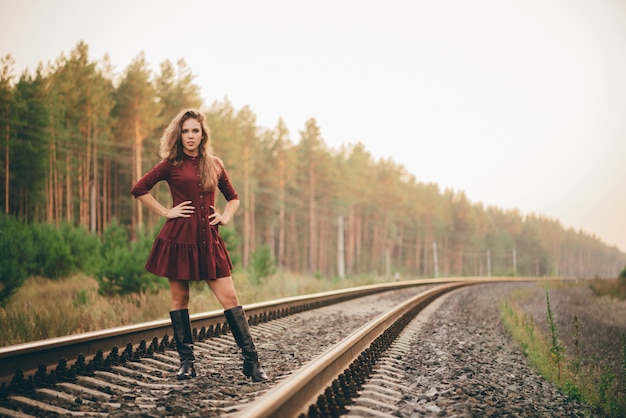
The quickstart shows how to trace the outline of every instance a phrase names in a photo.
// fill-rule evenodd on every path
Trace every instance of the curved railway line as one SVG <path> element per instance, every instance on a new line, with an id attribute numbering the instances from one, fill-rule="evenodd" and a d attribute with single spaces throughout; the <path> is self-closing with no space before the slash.
<path id="1" fill-rule="evenodd" d="M 245 307 L 253 333 L 258 342 L 261 359 L 271 379 L 266 383 L 251 383 L 241 375 L 238 353 L 221 310 L 191 316 L 199 375 L 193 382 L 176 380 L 175 375 L 179 361 L 170 336 L 172 332 L 170 320 L 163 320 L 0 348 L 0 416 L 16 417 L 75 416 L 122 416 L 129 415 L 166 416 L 186 415 L 184 407 L 164 401 L 171 398 L 197 400 L 200 416 L 287 417 L 310 416 L 341 416 L 356 408 L 355 398 L 368 391 L 364 386 L 378 360 L 395 344 L 402 344 L 399 336 L 407 324 L 430 303 L 453 289 L 479 283 L 545 280 L 532 278 L 460 278 L 423 280 L 387 283 L 249 305 Z M 393 397 L 393 390 L 377 388 L 373 403 Z M 316 354 L 309 358 L 300 356 L 302 345 L 316 348 Z"/>

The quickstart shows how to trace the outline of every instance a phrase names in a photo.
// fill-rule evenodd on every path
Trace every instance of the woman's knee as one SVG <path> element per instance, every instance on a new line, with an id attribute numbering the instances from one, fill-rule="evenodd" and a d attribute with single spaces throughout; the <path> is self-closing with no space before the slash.
<path id="1" fill-rule="evenodd" d="M 229 309 L 235 307 L 239 305 L 239 301 L 236 293 L 232 293 L 234 294 L 222 295 L 221 302 L 222 306 L 223 305 L 224 309 Z"/>
<path id="2" fill-rule="evenodd" d="M 234 289 L 214 289 L 214 293 L 216 297 L 220 303 L 225 309 L 229 309 L 235 307 L 239 305 L 238 295 Z"/>
<path id="3" fill-rule="evenodd" d="M 173 310 L 186 309 L 188 306 L 190 297 L 189 292 L 189 285 L 188 283 L 175 280 L 170 280 L 170 287 L 172 307 Z"/>
<path id="4" fill-rule="evenodd" d="M 207 280 L 207 282 L 216 297 L 225 310 L 239 305 L 238 296 L 232 281 L 232 278 L 222 278 L 214 280 Z"/>
<path id="5" fill-rule="evenodd" d="M 172 303 L 172 309 L 175 310 L 184 309 L 188 308 L 189 302 L 189 294 L 185 295 L 181 294 L 179 295 L 172 295 L 171 301 Z"/>

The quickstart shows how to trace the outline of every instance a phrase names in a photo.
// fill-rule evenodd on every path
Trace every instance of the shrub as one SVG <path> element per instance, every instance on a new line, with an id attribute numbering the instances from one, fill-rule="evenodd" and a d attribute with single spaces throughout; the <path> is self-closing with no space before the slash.
<path id="1" fill-rule="evenodd" d="M 4 306 L 9 300 L 11 296 L 23 283 L 29 274 L 29 269 L 32 264 L 33 252 L 33 245 L 32 236 L 29 229 L 24 225 L 11 216 L 4 214 L 0 214 L 0 254 L 2 254 L 2 261 L 0 264 L 0 306 Z"/>
<path id="2" fill-rule="evenodd" d="M 139 234 L 139 240 L 129 245 L 125 229 L 115 220 L 104 231 L 101 251 L 103 257 L 95 275 L 99 283 L 99 293 L 107 295 L 125 295 L 149 290 L 153 291 L 166 286 L 166 280 L 144 270 L 145 263 L 155 238 L 144 233 Z"/>
<path id="3" fill-rule="evenodd" d="M 72 253 L 69 244 L 65 241 L 61 231 L 52 226 L 47 224 L 32 224 L 33 243 L 35 248 L 33 262 L 34 264 L 31 273 L 35 275 L 40 275 L 49 278 L 55 278 L 66 277 L 74 271 L 76 266 L 76 260 Z"/>
<path id="4" fill-rule="evenodd" d="M 61 237 L 68 245 L 75 264 L 76 269 L 89 274 L 93 274 L 96 270 L 100 260 L 100 253 L 101 241 L 95 233 L 90 232 L 83 227 L 75 227 L 68 223 L 64 223 L 59 230 Z"/>
<path id="5" fill-rule="evenodd" d="M 251 254 L 251 261 L 248 269 L 250 281 L 257 284 L 264 278 L 274 274 L 276 270 L 274 260 L 270 249 L 267 245 L 263 245 Z"/>
<path id="6" fill-rule="evenodd" d="M 125 228 L 122 226 L 116 218 L 113 218 L 110 223 L 103 232 L 101 248 L 101 254 L 104 255 L 115 248 L 119 247 L 123 247 L 127 245 L 129 238 Z"/>
<path id="7" fill-rule="evenodd" d="M 240 240 L 237 235 L 235 230 L 231 227 L 220 227 L 219 230 L 220 235 L 224 241 L 226 247 L 234 267 L 241 266 L 241 257 L 238 253 L 238 249 L 240 244 Z"/>

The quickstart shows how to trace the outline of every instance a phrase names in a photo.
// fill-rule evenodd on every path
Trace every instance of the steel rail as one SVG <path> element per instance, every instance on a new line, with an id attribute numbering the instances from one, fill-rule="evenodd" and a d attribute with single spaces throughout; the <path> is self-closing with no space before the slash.
<path id="1" fill-rule="evenodd" d="M 463 286 L 506 281 L 529 281 L 546 280 L 546 278 L 474 278 L 470 280 L 458 280 L 432 288 L 417 295 L 398 306 L 393 310 L 381 315 L 352 334 L 347 338 L 308 364 L 264 394 L 238 413 L 236 417 L 254 418 L 277 417 L 297 417 L 308 416 L 310 407 L 315 407 L 328 392 L 341 375 L 350 369 L 374 341 L 400 322 L 402 328 L 421 310 L 434 300 L 448 292 Z"/>
<path id="2" fill-rule="evenodd" d="M 63 360 L 68 361 L 78 359 L 82 354 L 86 361 L 93 359 L 99 352 L 106 352 L 114 349 L 127 347 L 131 350 L 149 341 L 173 334 L 170 319 L 163 319 L 102 330 L 14 345 L 0 348 L 0 383 L 10 384 L 18 369 L 26 376 L 34 374 L 41 364 L 48 366 L 57 364 Z M 439 283 L 455 282 L 468 279 L 452 278 L 443 279 L 421 279 L 377 284 L 257 303 L 246 305 L 245 309 L 251 325 L 354 298 L 396 289 Z M 192 315 L 191 320 L 195 336 L 199 333 L 208 337 L 228 332 L 223 311 L 217 310 Z"/>

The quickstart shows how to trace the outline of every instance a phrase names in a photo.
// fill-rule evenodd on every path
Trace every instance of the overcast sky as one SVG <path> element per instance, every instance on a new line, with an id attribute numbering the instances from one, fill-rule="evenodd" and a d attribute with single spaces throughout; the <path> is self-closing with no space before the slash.
<path id="1" fill-rule="evenodd" d="M 236 109 L 250 105 L 261 127 L 273 128 L 282 116 L 295 143 L 307 119 L 316 118 L 326 145 L 337 150 L 342 144 L 362 142 L 376 159 L 389 157 L 423 181 L 466 193 L 470 201 L 557 218 L 565 228 L 581 229 L 626 252 L 626 1 L 614 0 L 393 0 L 377 1 L 357 0 L 173 1 L 151 0 L 0 0 L 0 55 L 12 54 L 18 74 L 69 53 L 81 39 L 89 46 L 91 60 L 100 60 L 107 53 L 120 75 L 142 51 L 157 73 L 161 61 L 184 59 L 194 74 L 207 104 L 228 97 Z"/>

